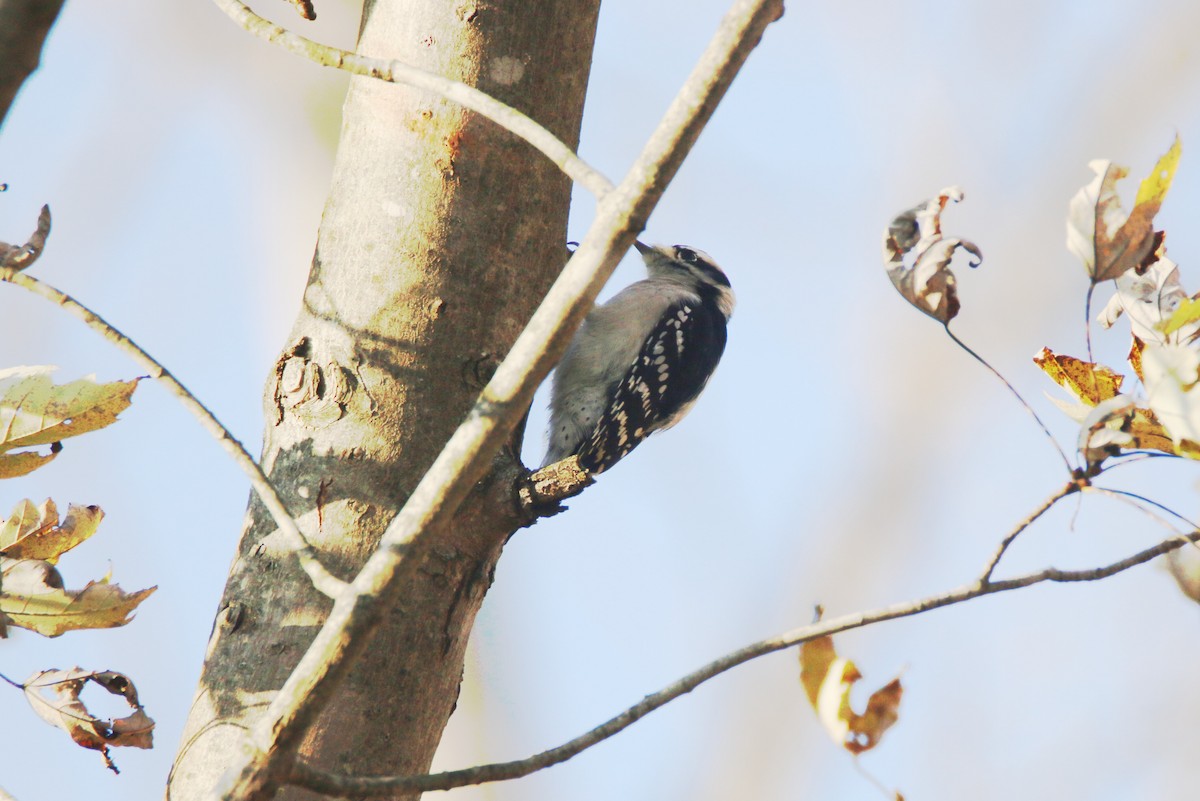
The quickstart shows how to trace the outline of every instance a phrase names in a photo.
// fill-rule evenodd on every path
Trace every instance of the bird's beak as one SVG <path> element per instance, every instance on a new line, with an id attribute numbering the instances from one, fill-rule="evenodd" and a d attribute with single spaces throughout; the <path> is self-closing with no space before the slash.
<path id="1" fill-rule="evenodd" d="M 654 248 L 638 240 L 635 240 L 635 247 L 643 256 L 650 252 L 654 251 Z"/>

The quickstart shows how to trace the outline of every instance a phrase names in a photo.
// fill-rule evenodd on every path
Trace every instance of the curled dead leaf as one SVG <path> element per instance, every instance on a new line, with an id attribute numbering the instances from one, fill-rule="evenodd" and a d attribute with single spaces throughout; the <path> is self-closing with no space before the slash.
<path id="1" fill-rule="evenodd" d="M 959 238 L 944 238 L 941 229 L 941 213 L 949 201 L 962 201 L 963 193 L 957 186 L 942 189 L 939 195 L 902 213 L 893 219 L 884 233 L 883 245 L 885 268 L 894 286 L 915 308 L 947 325 L 960 311 L 956 279 L 948 267 L 956 251 L 960 248 L 973 256 L 969 266 L 976 267 L 982 262 L 982 253 L 974 243 Z"/>
<path id="2" fill-rule="evenodd" d="M 133 682 L 123 674 L 111 671 L 87 671 L 77 667 L 70 670 L 47 670 L 34 674 L 22 684 L 26 699 L 37 714 L 50 724 L 66 731 L 78 745 L 101 752 L 109 769 L 118 772 L 108 749 L 113 746 L 152 749 L 154 722 L 141 707 Z M 113 694 L 122 696 L 133 710 L 129 716 L 117 719 L 101 719 L 93 716 L 79 696 L 88 681 Z"/>
<path id="3" fill-rule="evenodd" d="M 850 692 L 854 683 L 862 678 L 853 662 L 838 656 L 831 637 L 820 637 L 804 643 L 800 649 L 801 683 L 820 721 L 833 740 L 853 754 L 859 754 L 876 746 L 885 731 L 897 722 L 899 705 L 903 690 L 898 677 L 871 695 L 862 714 L 856 713 L 851 707 Z"/>

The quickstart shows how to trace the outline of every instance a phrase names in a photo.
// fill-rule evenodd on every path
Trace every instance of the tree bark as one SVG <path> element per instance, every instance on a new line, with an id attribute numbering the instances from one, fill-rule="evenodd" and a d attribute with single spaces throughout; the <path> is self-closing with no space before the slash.
<path id="1" fill-rule="evenodd" d="M 570 184 L 532 148 L 488 121 L 428 94 L 364 78 L 351 80 L 334 174 L 301 311 L 267 388 L 264 466 L 327 565 L 342 578 L 351 579 L 527 321 L 564 262 Z M 302 747 L 303 758 L 325 769 L 361 774 L 425 772 L 457 698 L 466 641 L 504 543 L 522 521 L 512 503 L 514 483 L 522 472 L 518 454 L 505 450 L 447 528 L 428 547 L 406 554 L 408 588 Z M 475 85 L 542 123 L 571 146 L 577 145 L 599 0 L 460 0 L 456 3 L 367 0 L 357 50 L 366 55 L 393 58 Z M 210 793 L 245 731 L 286 678 L 323 621 L 330 603 L 316 592 L 280 543 L 268 514 L 252 499 L 168 792 L 172 799 L 196 799 Z M 307 798 L 313 795 L 288 787 L 279 798 Z"/>

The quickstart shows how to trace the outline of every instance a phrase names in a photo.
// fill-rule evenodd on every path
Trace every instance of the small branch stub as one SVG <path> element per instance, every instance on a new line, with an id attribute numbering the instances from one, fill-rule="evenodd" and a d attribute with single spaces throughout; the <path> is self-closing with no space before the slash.
<path id="1" fill-rule="evenodd" d="M 51 218 L 48 205 L 43 205 L 38 218 L 37 228 L 28 241 L 22 245 L 11 245 L 0 241 L 0 269 L 10 269 L 14 271 L 21 271 L 31 266 L 41 254 L 50 231 L 51 225 Z"/>
<path id="2" fill-rule="evenodd" d="M 308 0 L 289 0 L 301 18 L 311 21 L 316 19 L 316 13 L 313 3 Z"/>
<path id="3" fill-rule="evenodd" d="M 521 508 L 529 517 L 532 522 L 541 517 L 551 516 L 563 511 L 562 501 L 580 494 L 595 481 L 589 472 L 580 466 L 578 456 L 572 456 L 542 468 L 527 475 L 517 489 Z"/>

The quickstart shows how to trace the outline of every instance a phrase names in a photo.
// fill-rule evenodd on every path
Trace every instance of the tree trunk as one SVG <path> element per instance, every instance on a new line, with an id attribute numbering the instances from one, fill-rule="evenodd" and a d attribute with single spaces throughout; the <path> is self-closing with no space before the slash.
<path id="1" fill-rule="evenodd" d="M 564 262 L 570 184 L 541 154 L 491 122 L 423 92 L 364 78 L 351 80 L 333 179 L 302 308 L 267 389 L 264 466 L 327 565 L 342 578 L 352 578 L 528 319 Z M 357 774 L 426 772 L 457 697 L 466 642 L 503 545 L 519 523 L 510 500 L 521 467 L 516 453 L 502 452 L 447 529 L 411 558 L 410 585 L 302 747 L 303 757 L 319 767 Z M 366 0 L 358 50 L 365 55 L 394 58 L 478 87 L 536 119 L 574 148 L 578 140 L 599 0 L 430 1 Z M 244 735 L 297 662 L 330 608 L 284 549 L 263 506 L 252 499 L 170 785 L 171 799 L 194 799 L 210 792 Z M 311 794 L 288 787 L 280 798 L 307 798 Z"/>

